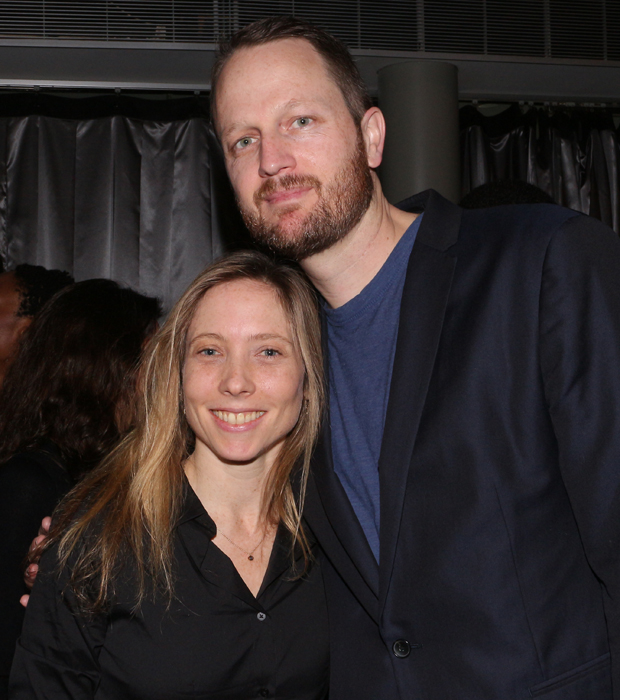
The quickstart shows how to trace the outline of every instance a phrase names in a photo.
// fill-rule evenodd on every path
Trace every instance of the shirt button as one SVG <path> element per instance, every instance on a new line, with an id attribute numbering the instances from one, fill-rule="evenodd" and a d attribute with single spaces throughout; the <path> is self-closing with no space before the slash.
<path id="1" fill-rule="evenodd" d="M 257 619 L 260 621 L 264 621 L 266 618 L 267 617 L 265 613 L 263 612 L 259 612 L 257 615 Z M 268 696 L 263 696 L 266 697 Z M 267 690 L 266 692 L 268 692 Z"/>
<path id="2" fill-rule="evenodd" d="M 265 698 L 269 697 L 269 690 L 265 688 L 263 688 L 258 691 L 258 695 L 261 697 Z"/>
<path id="3" fill-rule="evenodd" d="M 395 656 L 399 658 L 405 658 L 410 655 L 411 647 L 409 642 L 403 639 L 401 639 L 394 642 L 392 649 Z"/>

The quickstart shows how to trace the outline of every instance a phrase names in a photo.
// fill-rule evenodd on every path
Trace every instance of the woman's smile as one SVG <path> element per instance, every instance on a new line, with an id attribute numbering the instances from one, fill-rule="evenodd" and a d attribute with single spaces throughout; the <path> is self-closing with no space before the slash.
<path id="1" fill-rule="evenodd" d="M 222 410 L 217 410 L 211 409 L 211 412 L 217 419 L 228 427 L 244 427 L 251 428 L 255 426 L 257 420 L 265 414 L 265 411 L 257 411 L 237 412 Z"/>

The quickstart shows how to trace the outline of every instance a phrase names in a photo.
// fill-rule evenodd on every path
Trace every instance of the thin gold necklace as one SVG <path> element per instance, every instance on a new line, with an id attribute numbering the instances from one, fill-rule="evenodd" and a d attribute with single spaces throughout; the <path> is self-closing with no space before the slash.
<path id="1" fill-rule="evenodd" d="M 254 559 L 253 553 L 258 549 L 265 539 L 267 534 L 267 530 L 265 530 L 263 536 L 256 546 L 250 551 L 245 550 L 237 544 L 226 535 L 218 528 L 218 534 L 225 538 L 229 542 L 238 549 L 246 555 L 249 561 L 253 561 Z"/>

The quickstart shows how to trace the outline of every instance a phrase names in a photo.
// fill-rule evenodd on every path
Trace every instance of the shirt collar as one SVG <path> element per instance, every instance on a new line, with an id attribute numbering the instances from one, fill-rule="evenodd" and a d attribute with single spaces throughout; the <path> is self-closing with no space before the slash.
<path id="1" fill-rule="evenodd" d="M 217 530 L 215 523 L 206 510 L 184 475 L 183 491 L 181 512 L 177 524 L 179 526 L 191 520 L 197 520 L 206 528 L 209 535 L 212 538 L 216 536 Z"/>
<path id="2" fill-rule="evenodd" d="M 291 570 L 294 560 L 296 569 L 303 571 L 304 566 L 303 559 L 303 550 L 299 544 L 295 543 L 294 554 L 291 553 L 292 537 L 281 522 L 277 532 L 267 571 L 261 589 L 262 593 L 269 585 L 286 571 Z M 177 523 L 177 527 L 194 520 L 205 529 L 209 539 L 213 539 L 217 533 L 217 526 L 184 476 L 183 492 L 181 513 Z M 310 549 L 316 555 L 316 543 L 312 534 L 306 526 L 305 533 Z M 196 551 L 195 555 L 201 554 L 200 560 L 205 554 L 201 547 L 200 552 Z"/>

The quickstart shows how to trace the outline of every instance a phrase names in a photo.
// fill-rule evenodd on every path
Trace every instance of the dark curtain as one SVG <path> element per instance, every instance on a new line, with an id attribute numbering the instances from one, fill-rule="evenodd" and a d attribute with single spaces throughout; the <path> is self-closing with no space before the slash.
<path id="1" fill-rule="evenodd" d="M 620 234 L 620 130 L 615 127 L 612 113 L 606 110 L 563 107 L 537 107 L 523 108 L 515 103 L 505 111 L 493 117 L 484 116 L 473 106 L 463 107 L 460 112 L 461 132 L 461 154 L 463 195 L 482 184 L 499 180 L 522 180 L 537 186 L 547 192 L 556 203 L 597 217 Z"/>
<path id="2" fill-rule="evenodd" d="M 77 280 L 99 277 L 110 278 L 161 299 L 167 311 L 191 280 L 213 259 L 237 244 L 239 226 L 217 143 L 208 125 L 208 103 L 204 97 L 158 100 L 116 96 L 89 98 L 21 95 L 0 97 L 0 246 L 5 268 L 24 262 L 70 271 Z"/>

